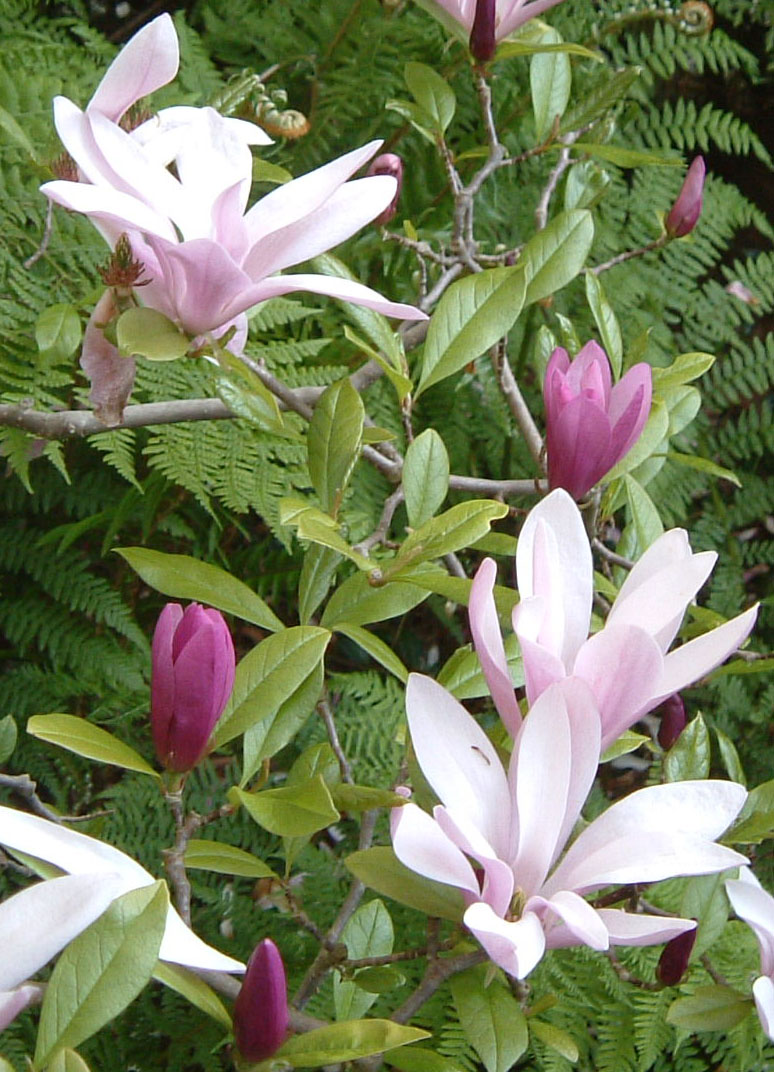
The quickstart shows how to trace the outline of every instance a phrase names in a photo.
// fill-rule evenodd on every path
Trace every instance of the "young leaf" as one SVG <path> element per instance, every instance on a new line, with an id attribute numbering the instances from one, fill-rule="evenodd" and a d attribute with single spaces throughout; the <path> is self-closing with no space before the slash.
<path id="1" fill-rule="evenodd" d="M 0 720 L 0 764 L 5 764 L 15 750 L 18 734 L 16 723 L 12 715 L 7 715 Z"/>
<path id="2" fill-rule="evenodd" d="M 454 92 L 446 81 L 430 66 L 417 62 L 408 62 L 404 68 L 404 75 L 407 86 L 422 110 L 431 119 L 433 128 L 443 135 L 455 114 L 456 103 Z"/>
<path id="3" fill-rule="evenodd" d="M 330 793 L 322 777 L 318 775 L 304 783 L 276 789 L 264 790 L 257 793 L 249 793 L 235 787 L 230 790 L 229 796 L 235 803 L 242 804 L 257 823 L 270 832 L 285 837 L 297 837 L 314 833 L 338 820 L 340 816 L 332 801 Z"/>
<path id="4" fill-rule="evenodd" d="M 532 1018 L 529 1019 L 529 1029 L 542 1043 L 555 1051 L 571 1063 L 576 1063 L 580 1055 L 577 1045 L 568 1033 L 552 1024 Z"/>
<path id="5" fill-rule="evenodd" d="M 139 355 L 153 361 L 171 361 L 183 357 L 191 345 L 188 337 L 180 331 L 174 323 L 162 313 L 147 307 L 136 307 L 127 310 L 119 316 L 116 326 L 116 335 L 119 352 L 124 356 Z"/>
<path id="6" fill-rule="evenodd" d="M 624 479 L 627 498 L 632 519 L 637 536 L 637 543 L 641 554 L 665 531 L 656 507 L 648 493 L 636 479 L 627 473 Z"/>
<path id="7" fill-rule="evenodd" d="M 623 350 L 621 332 L 615 313 L 610 305 L 599 278 L 592 272 L 586 272 L 586 297 L 600 335 L 603 348 L 609 358 L 615 381 L 620 378 L 622 366 Z"/>
<path id="8" fill-rule="evenodd" d="M 671 749 L 666 753 L 663 763 L 664 776 L 668 782 L 708 778 L 711 759 L 711 750 L 709 733 L 703 718 L 699 712 L 686 726 Z"/>
<path id="9" fill-rule="evenodd" d="M 38 1068 L 44 1067 L 57 1049 L 64 1047 L 75 1048 L 125 1009 L 150 980 L 156 964 L 169 906 L 168 892 L 164 882 L 159 882 L 131 891 L 116 899 L 101 917 L 69 945 L 59 958 L 47 988 L 42 1008 L 34 1060 Z"/>
<path id="10" fill-rule="evenodd" d="M 347 857 L 344 862 L 348 869 L 367 886 L 381 894 L 430 916 L 457 921 L 462 917 L 464 906 L 460 891 L 454 888 L 417 875 L 398 860 L 391 847 L 380 846 L 356 852 Z"/>
<path id="11" fill-rule="evenodd" d="M 292 739 L 309 717 L 318 701 L 323 687 L 324 668 L 321 660 L 311 672 L 272 716 L 258 722 L 245 733 L 243 743 L 243 771 L 240 783 L 242 787 L 249 781 L 265 759 L 272 757 Z"/>
<path id="12" fill-rule="evenodd" d="M 424 1047 L 413 1046 L 393 1054 L 389 1058 L 390 1066 L 400 1072 L 461 1072 L 462 1066 L 452 1060 Z"/>
<path id="13" fill-rule="evenodd" d="M 65 714 L 50 714 L 31 716 L 27 723 L 27 732 L 37 738 L 59 746 L 86 758 L 102 763 L 108 763 L 157 778 L 161 776 L 131 747 L 113 737 L 108 731 L 89 723 L 86 719 Z"/>
<path id="14" fill-rule="evenodd" d="M 690 1032 L 711 1031 L 728 1031 L 742 1021 L 754 1007 L 752 999 L 744 998 L 727 986 L 717 985 L 698 988 L 692 996 L 679 998 L 670 1006 L 666 1017 L 667 1023 Z"/>
<path id="15" fill-rule="evenodd" d="M 624 168 L 630 168 L 650 166 L 682 166 L 682 159 L 678 156 L 667 156 L 662 153 L 630 149 L 605 143 L 601 144 L 578 141 L 574 143 L 573 148 Z"/>
<path id="16" fill-rule="evenodd" d="M 400 548 L 395 564 L 396 570 L 408 562 L 428 561 L 471 545 L 488 533 L 493 520 L 504 517 L 508 512 L 507 505 L 491 500 L 482 499 L 460 503 L 422 525 L 411 534 Z"/>
<path id="17" fill-rule="evenodd" d="M 774 780 L 770 780 L 755 787 L 750 791 L 735 826 L 733 826 L 724 839 L 732 844 L 756 844 L 769 837 L 774 836 Z"/>
<path id="18" fill-rule="evenodd" d="M 544 229 L 533 236 L 524 247 L 518 264 L 526 269 L 528 281 L 524 303 L 528 305 L 551 295 L 566 285 L 580 273 L 586 261 L 594 236 L 594 225 L 592 216 L 586 209 L 560 213 L 550 221 Z"/>
<path id="19" fill-rule="evenodd" d="M 323 626 L 333 629 L 341 622 L 358 625 L 365 625 L 403 615 L 424 600 L 427 594 L 418 591 L 415 586 L 399 582 L 392 582 L 376 587 L 369 583 L 369 578 L 363 573 L 356 573 L 343 582 L 333 594 L 326 607 L 321 620 Z"/>
<path id="20" fill-rule="evenodd" d="M 428 428 L 410 444 L 406 452 L 402 477 L 404 495 L 410 525 L 415 528 L 433 517 L 447 495 L 450 469 L 448 454 L 440 436 L 433 428 Z"/>
<path id="21" fill-rule="evenodd" d="M 80 344 L 82 335 L 81 323 L 76 309 L 68 303 L 58 303 L 43 310 L 35 324 L 35 336 L 38 350 L 58 359 L 65 359 L 75 352 Z"/>
<path id="22" fill-rule="evenodd" d="M 316 405 L 307 436 L 309 474 L 324 510 L 335 517 L 345 490 L 358 459 L 362 442 L 364 407 L 359 395 L 346 376 L 325 389 Z"/>
<path id="23" fill-rule="evenodd" d="M 382 901 L 375 899 L 358 908 L 342 931 L 340 940 L 346 944 L 349 959 L 355 959 L 386 955 L 392 952 L 394 937 L 391 918 Z M 370 994 L 358 988 L 353 981 L 344 979 L 336 972 L 333 982 L 333 994 L 336 1019 L 340 1021 L 361 1018 L 376 1001 L 376 994 Z"/>
<path id="24" fill-rule="evenodd" d="M 458 974 L 451 979 L 451 991 L 459 1017 L 467 1039 L 479 1055 L 488 1072 L 508 1072 L 528 1046 L 528 1032 L 526 1018 L 518 1002 L 507 988 L 500 982 L 496 980 L 485 986 L 487 967 L 482 965 Z"/>
<path id="25" fill-rule="evenodd" d="M 729 905 L 725 892 L 723 877 L 719 875 L 695 876 L 688 880 L 680 905 L 679 914 L 685 918 L 692 918 L 698 921 L 694 944 L 690 954 L 689 963 L 695 963 L 713 945 L 723 932 L 729 916 Z"/>
<path id="26" fill-rule="evenodd" d="M 90 1072 L 89 1067 L 80 1055 L 74 1050 L 70 1048 L 64 1048 L 57 1051 L 52 1060 L 48 1063 L 47 1072 Z"/>
<path id="27" fill-rule="evenodd" d="M 715 361 L 715 356 L 702 352 L 691 352 L 679 355 L 671 365 L 665 368 L 653 368 L 652 373 L 654 391 L 663 392 L 670 388 L 684 385 L 700 377 L 711 368 Z"/>
<path id="28" fill-rule="evenodd" d="M 349 1021 L 341 1024 L 333 1024 L 294 1036 L 275 1053 L 273 1059 L 278 1063 L 285 1061 L 295 1068 L 315 1068 L 352 1060 L 384 1052 L 430 1037 L 430 1033 L 417 1028 L 400 1025 L 388 1020 L 374 1019 Z"/>
<path id="29" fill-rule="evenodd" d="M 260 859 L 251 853 L 232 845 L 212 840 L 192 839 L 188 843 L 184 856 L 184 863 L 187 868 L 200 869 L 225 874 L 256 878 L 276 877 L 276 873 Z"/>
<path id="30" fill-rule="evenodd" d="M 217 994 L 198 976 L 180 965 L 158 961 L 152 977 L 181 995 L 192 1004 L 218 1022 L 228 1030 L 232 1027 L 231 1018 Z"/>
<path id="31" fill-rule="evenodd" d="M 569 57 L 565 52 L 543 52 L 533 55 L 530 65 L 530 82 L 536 131 L 536 139 L 538 144 L 545 142 L 555 123 L 564 114 L 570 96 L 572 75 Z M 544 32 L 543 39 L 548 44 L 559 44 L 561 39 L 558 33 L 551 29 Z"/>
<path id="32" fill-rule="evenodd" d="M 471 645 L 467 645 L 454 652 L 438 673 L 437 680 L 441 684 L 459 700 L 478 698 L 490 695 L 489 690 L 478 656 Z M 512 633 L 505 638 L 504 645 L 511 680 L 515 688 L 523 686 L 525 682 L 524 669 L 517 637 Z"/>
<path id="33" fill-rule="evenodd" d="M 201 602 L 272 632 L 284 629 L 284 625 L 264 601 L 245 584 L 221 568 L 185 555 L 171 554 L 140 547 L 116 548 L 116 550 L 146 583 L 163 594 L 173 598 Z"/>
<path id="34" fill-rule="evenodd" d="M 338 552 L 318 544 L 313 544 L 304 555 L 299 584 L 299 620 L 301 625 L 306 625 L 321 603 L 333 582 L 337 568 L 343 558 Z"/>

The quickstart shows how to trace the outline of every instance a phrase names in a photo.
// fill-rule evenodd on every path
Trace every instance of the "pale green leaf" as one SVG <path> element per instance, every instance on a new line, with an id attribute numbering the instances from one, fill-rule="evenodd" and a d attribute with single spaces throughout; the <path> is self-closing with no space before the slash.
<path id="1" fill-rule="evenodd" d="M 299 620 L 301 625 L 307 624 L 325 597 L 335 577 L 336 571 L 343 558 L 338 552 L 318 544 L 312 544 L 304 556 L 299 583 Z"/>
<path id="2" fill-rule="evenodd" d="M 614 145 L 593 143 L 578 141 L 573 144 L 573 149 L 595 156 L 621 167 L 628 168 L 651 166 L 664 166 L 675 167 L 682 166 L 682 159 L 676 155 L 667 156 L 659 152 L 636 150 Z"/>
<path id="3" fill-rule="evenodd" d="M 192 839 L 187 844 L 184 855 L 184 863 L 187 868 L 199 869 L 224 874 L 255 878 L 277 877 L 274 871 L 255 855 L 230 844 L 212 840 Z"/>
<path id="4" fill-rule="evenodd" d="M 75 353 L 81 341 L 82 333 L 81 323 L 76 309 L 68 303 L 58 303 L 43 310 L 38 317 L 35 326 L 35 338 L 39 350 L 59 359 L 64 359 Z"/>
<path id="5" fill-rule="evenodd" d="M 157 778 L 161 776 L 130 746 L 118 740 L 107 731 L 89 722 L 84 718 L 63 714 L 54 713 L 32 716 L 27 720 L 27 732 L 37 738 L 59 746 L 86 758 L 102 763 L 107 763 Z"/>
<path id="6" fill-rule="evenodd" d="M 276 1062 L 286 1061 L 293 1067 L 315 1068 L 352 1060 L 388 1051 L 430 1037 L 429 1032 L 417 1028 L 400 1025 L 388 1020 L 373 1019 L 349 1021 L 341 1024 L 333 1024 L 294 1036 L 281 1047 L 273 1057 Z"/>
<path id="7" fill-rule="evenodd" d="M 190 341 L 169 318 L 156 310 L 146 307 L 136 307 L 127 310 L 121 314 L 116 323 L 116 336 L 119 352 L 125 356 L 140 355 L 152 361 L 169 361 L 184 357 L 190 346 Z"/>
<path id="8" fill-rule="evenodd" d="M 430 117 L 434 128 L 441 134 L 445 132 L 454 115 L 456 104 L 454 92 L 444 78 L 428 65 L 416 62 L 408 62 L 404 68 L 404 75 L 407 86 L 424 113 Z"/>
<path id="9" fill-rule="evenodd" d="M 667 781 L 672 782 L 708 778 L 711 760 L 711 749 L 709 731 L 700 712 L 686 726 L 675 743 L 666 754 L 663 761 L 663 772 Z"/>
<path id="10" fill-rule="evenodd" d="M 742 1021 L 754 1008 L 752 999 L 743 997 L 727 986 L 717 985 L 698 988 L 692 996 L 679 998 L 670 1006 L 666 1017 L 667 1023 L 689 1032 L 714 1031 L 728 1031 Z"/>
<path id="11" fill-rule="evenodd" d="M 358 459 L 362 442 L 364 411 L 362 399 L 346 377 L 327 387 L 316 404 L 307 435 L 308 462 L 310 477 L 324 510 L 333 516 L 337 513 L 345 490 Z"/>
<path id="12" fill-rule="evenodd" d="M 433 517 L 447 495 L 450 469 L 448 453 L 441 437 L 434 429 L 428 428 L 410 444 L 406 452 L 402 475 L 402 483 L 410 526 L 415 528 Z"/>
<path id="13" fill-rule="evenodd" d="M 15 750 L 18 734 L 16 722 L 12 715 L 8 715 L 0 720 L 0 765 L 5 764 Z"/>
<path id="14" fill-rule="evenodd" d="M 425 599 L 427 593 L 419 592 L 415 586 L 395 581 L 375 587 L 365 573 L 356 573 L 349 577 L 332 595 L 326 607 L 321 620 L 323 626 L 333 629 L 341 622 L 357 625 L 365 625 L 403 615 Z"/>
<path id="15" fill-rule="evenodd" d="M 317 775 L 306 782 L 277 789 L 263 790 L 257 793 L 249 793 L 234 786 L 228 793 L 232 802 L 242 804 L 254 820 L 269 832 L 285 837 L 296 837 L 311 834 L 336 822 L 340 816 L 333 803 L 329 790 L 321 776 Z"/>
<path id="16" fill-rule="evenodd" d="M 550 221 L 544 229 L 533 236 L 524 246 L 518 264 L 526 269 L 528 282 L 524 302 L 525 306 L 552 295 L 573 280 L 583 268 L 594 237 L 594 225 L 592 216 L 586 209 L 560 213 Z"/>
<path id="17" fill-rule="evenodd" d="M 243 742 L 243 771 L 240 784 L 243 788 L 258 769 L 263 761 L 273 756 L 290 741 L 301 728 L 313 711 L 322 693 L 324 674 L 322 659 L 306 678 L 282 704 L 275 713 L 257 723 L 245 732 Z"/>
<path id="18" fill-rule="evenodd" d="M 382 901 L 375 899 L 358 907 L 343 930 L 339 939 L 346 945 L 349 959 L 361 959 L 367 957 L 384 956 L 392 952 L 394 937 L 392 921 Z M 365 1015 L 376 999 L 376 994 L 368 993 L 358 988 L 352 980 L 343 980 L 339 973 L 334 973 L 333 992 L 335 1016 L 338 1021 L 357 1019 Z"/>
<path id="19" fill-rule="evenodd" d="M 541 51 L 533 56 L 530 65 L 530 83 L 537 143 L 540 144 L 546 141 L 556 121 L 560 120 L 565 111 L 570 97 L 572 73 L 569 57 L 564 51 Z M 561 39 L 558 33 L 552 29 L 544 32 L 543 39 L 546 44 L 559 44 Z"/>
<path id="20" fill-rule="evenodd" d="M 57 1051 L 52 1059 L 47 1066 L 47 1072 L 90 1072 L 89 1067 L 80 1055 L 74 1050 L 70 1048 L 64 1048 Z M 0 1072 L 2 1072 L 2 1065 L 0 1065 Z M 9 1067 L 13 1072 L 12 1066 Z"/>
<path id="21" fill-rule="evenodd" d="M 586 272 L 586 297 L 600 335 L 601 342 L 610 362 L 615 381 L 620 378 L 622 367 L 623 349 L 621 331 L 615 314 L 608 300 L 599 278 L 592 272 Z"/>
<path id="22" fill-rule="evenodd" d="M 339 622 L 334 630 L 346 636 L 370 655 L 386 669 L 405 684 L 408 678 L 408 671 L 405 666 L 389 645 L 369 631 L 360 626 L 354 625 L 348 622 Z"/>
<path id="23" fill-rule="evenodd" d="M 487 966 L 480 965 L 452 977 L 450 985 L 457 1012 L 466 1037 L 478 1054 L 488 1072 L 508 1072 L 528 1046 L 528 1032 L 526 1018 L 516 998 L 498 979 L 485 986 Z"/>
<path id="24" fill-rule="evenodd" d="M 417 875 L 398 860 L 391 847 L 380 846 L 356 852 L 347 857 L 344 862 L 348 869 L 367 886 L 379 893 L 429 916 L 458 921 L 463 917 L 464 905 L 460 891 L 452 887 Z"/>
<path id="25" fill-rule="evenodd" d="M 633 524 L 636 532 L 638 549 L 641 554 L 664 533 L 664 529 L 658 511 L 650 496 L 640 483 L 627 473 L 624 479 L 626 493 Z"/>
<path id="26" fill-rule="evenodd" d="M 180 965 L 159 961 L 154 969 L 153 977 L 181 995 L 189 1002 L 219 1023 L 228 1030 L 232 1028 L 231 1018 L 225 1007 L 216 993 L 199 976 Z"/>

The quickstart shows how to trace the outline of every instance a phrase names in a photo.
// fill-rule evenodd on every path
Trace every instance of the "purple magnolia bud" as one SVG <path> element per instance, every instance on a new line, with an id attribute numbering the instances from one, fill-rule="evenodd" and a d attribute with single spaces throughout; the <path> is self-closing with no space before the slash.
<path id="1" fill-rule="evenodd" d="M 665 700 L 660 706 L 661 720 L 657 736 L 658 742 L 665 751 L 670 749 L 676 742 L 686 725 L 687 719 L 685 706 L 680 693 L 674 693 Z"/>
<path id="2" fill-rule="evenodd" d="M 367 176 L 388 175 L 396 178 L 396 188 L 394 197 L 390 203 L 373 221 L 374 225 L 381 226 L 390 221 L 396 214 L 398 201 L 400 197 L 402 187 L 403 165 L 402 159 L 398 155 L 391 153 L 386 153 L 378 156 L 374 159 L 367 172 Z"/>
<path id="3" fill-rule="evenodd" d="M 277 947 L 271 939 L 264 939 L 258 944 L 249 960 L 241 989 L 235 1001 L 233 1021 L 236 1046 L 243 1057 L 250 1062 L 262 1061 L 272 1056 L 282 1044 L 288 1032 L 289 1020 L 285 971 L 281 955 Z"/>
<path id="4" fill-rule="evenodd" d="M 235 673 L 235 654 L 230 632 L 219 611 L 193 603 L 184 610 L 179 604 L 168 603 L 160 615 L 154 635 L 152 649 L 151 718 L 154 743 L 158 760 L 168 771 L 183 772 L 190 770 L 205 754 L 210 735 L 231 694 Z"/>
<path id="5" fill-rule="evenodd" d="M 696 927 L 686 931 L 666 943 L 656 967 L 656 978 L 666 986 L 677 986 L 688 968 L 689 959 L 695 943 L 697 932 Z"/>
<path id="6" fill-rule="evenodd" d="M 561 486 L 578 501 L 629 451 L 641 434 L 649 415 L 652 395 L 652 378 L 650 366 L 645 363 L 634 365 L 614 387 L 607 355 L 596 342 L 590 341 L 571 362 L 565 349 L 557 348 L 549 360 L 543 388 L 546 416 L 546 439 L 549 483 L 552 490 Z"/>
<path id="7" fill-rule="evenodd" d="M 494 56 L 496 48 L 496 0 L 476 0 L 475 11 L 469 42 L 470 52 L 476 60 L 484 63 L 489 61 Z"/>
<path id="8" fill-rule="evenodd" d="M 702 201 L 705 176 L 705 165 L 702 157 L 698 156 L 692 161 L 679 194 L 665 221 L 665 228 L 671 238 L 678 238 L 687 235 L 694 229 L 702 210 Z"/>

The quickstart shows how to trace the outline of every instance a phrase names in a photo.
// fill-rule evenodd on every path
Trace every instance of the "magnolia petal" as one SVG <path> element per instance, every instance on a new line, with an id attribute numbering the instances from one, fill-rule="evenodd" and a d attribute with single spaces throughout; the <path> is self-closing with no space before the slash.
<path id="1" fill-rule="evenodd" d="M 558 4 L 562 0 L 530 0 L 526 4 L 521 0 L 512 0 L 510 7 L 506 7 L 497 27 L 496 36 L 498 43 L 532 18 L 541 14 Z M 498 15 L 500 6 L 498 3 Z"/>
<path id="2" fill-rule="evenodd" d="M 446 835 L 436 821 L 412 803 L 408 803 L 392 811 L 391 818 L 393 848 L 398 859 L 412 870 L 428 878 L 466 890 L 476 896 L 480 896 L 480 885 L 468 860 Z"/>
<path id="3" fill-rule="evenodd" d="M 583 944 L 600 951 L 608 949 L 609 941 L 607 929 L 598 912 L 582 898 L 572 891 L 563 890 L 557 892 L 549 899 L 540 896 L 530 897 L 525 907 L 525 912 L 539 911 L 542 916 L 546 933 L 546 943 L 548 948 L 578 944 Z M 557 945 L 554 941 L 552 924 L 545 918 L 547 913 L 556 916 L 563 922 L 558 928 Z M 575 940 L 566 941 L 568 936 Z"/>
<path id="4" fill-rule="evenodd" d="M 687 533 L 682 529 L 672 529 L 659 536 L 637 561 L 626 577 L 608 617 L 608 622 L 614 621 L 618 612 L 617 607 L 623 607 L 631 595 L 641 587 L 647 588 L 651 581 L 657 577 L 661 570 L 670 568 L 674 564 L 690 559 L 692 554 Z M 685 607 L 675 606 L 673 619 L 658 633 L 654 635 L 662 650 L 666 651 L 677 633 L 683 618 Z"/>
<path id="5" fill-rule="evenodd" d="M 611 453 L 614 459 L 613 465 L 625 456 L 640 436 L 649 416 L 652 399 L 652 371 L 650 366 L 645 363 L 640 363 L 633 366 L 611 390 L 608 413 L 612 426 Z"/>
<path id="6" fill-rule="evenodd" d="M 566 672 L 564 665 L 558 657 L 537 643 L 532 642 L 524 638 L 519 632 L 518 626 L 516 630 L 521 650 L 525 679 L 527 698 L 530 705 L 534 704 L 542 693 L 553 684 L 565 678 Z"/>
<path id="7" fill-rule="evenodd" d="M 572 762 L 567 788 L 567 796 L 565 817 L 557 838 L 555 853 L 551 861 L 551 866 L 566 844 L 579 817 L 583 806 L 591 790 L 596 776 L 601 748 L 601 728 L 600 717 L 596 701 L 586 683 L 577 678 L 571 677 L 562 682 L 559 687 L 564 697 L 568 716 L 571 742 L 570 747 Z"/>
<path id="8" fill-rule="evenodd" d="M 516 556 L 518 587 L 521 600 L 538 594 L 547 600 L 547 609 L 544 629 L 539 638 L 540 643 L 560 657 L 566 668 L 571 666 L 578 651 L 588 634 L 593 594 L 593 566 L 590 546 L 579 510 L 570 495 L 562 489 L 557 489 L 544 498 L 528 515 L 519 537 Z"/>
<path id="9" fill-rule="evenodd" d="M 516 737 L 522 723 L 521 714 L 509 671 L 493 595 L 496 573 L 496 563 L 488 558 L 482 562 L 473 579 L 469 599 L 469 621 L 475 649 L 496 707 L 511 736 Z"/>
<path id="10" fill-rule="evenodd" d="M 60 180 L 55 180 L 41 186 L 41 192 L 51 200 L 66 208 L 86 215 L 96 220 L 105 219 L 113 223 L 113 233 L 135 229 L 172 241 L 176 241 L 175 230 L 170 220 L 134 197 L 121 191 L 104 186 Z"/>
<path id="11" fill-rule="evenodd" d="M 94 138 L 93 129 L 89 117 L 68 98 L 61 96 L 56 96 L 53 101 L 53 110 L 54 122 L 58 135 L 67 152 L 78 165 L 80 178 L 109 188 L 127 192 L 120 176 L 100 151 Z"/>
<path id="12" fill-rule="evenodd" d="M 608 931 L 611 944 L 639 946 L 657 944 L 667 941 L 697 927 L 694 920 L 671 917 L 629 913 L 615 909 L 599 909 L 598 914 L 602 919 Z"/>
<path id="13" fill-rule="evenodd" d="M 566 377 L 567 383 L 574 395 L 592 390 L 594 395 L 606 410 L 611 395 L 612 381 L 610 363 L 604 350 L 595 340 L 591 340 L 582 347 L 572 362 L 568 365 Z"/>
<path id="14" fill-rule="evenodd" d="M 0 993 L 0 1031 L 4 1030 L 20 1013 L 31 1005 L 41 1003 L 45 992 L 45 987 L 38 984 L 27 984 L 16 988 L 10 991 Z"/>
<path id="15" fill-rule="evenodd" d="M 497 914 L 503 915 L 509 910 L 514 890 L 514 877 L 511 868 L 496 856 L 495 850 L 460 811 L 454 812 L 439 805 L 434 808 L 433 814 L 438 825 L 452 842 L 463 852 L 477 861 L 484 870 L 483 888 L 480 897 L 493 908 Z"/>
<path id="16" fill-rule="evenodd" d="M 166 925 L 159 953 L 159 959 L 200 970 L 239 973 L 245 972 L 245 964 L 227 956 L 201 940 L 184 922 L 174 908 L 170 907 L 167 916 Z"/>
<path id="17" fill-rule="evenodd" d="M 413 746 L 422 771 L 441 801 L 450 808 L 467 816 L 469 821 L 494 848 L 498 856 L 503 857 L 507 846 L 511 801 L 506 776 L 496 752 L 486 735 L 458 701 L 432 679 L 418 674 L 410 674 L 406 692 L 406 707 Z"/>
<path id="18" fill-rule="evenodd" d="M 774 982 L 768 975 L 763 975 L 753 982 L 752 991 L 759 1019 L 764 1032 L 768 1038 L 774 1041 Z"/>
<path id="19" fill-rule="evenodd" d="M 739 880 L 729 880 L 724 884 L 730 902 L 736 914 L 752 928 L 759 942 L 762 970 L 767 975 L 774 975 L 774 898 L 762 888 L 749 868 L 741 868 Z"/>
<path id="20" fill-rule="evenodd" d="M 40 882 L 15 894 L 0 905 L 0 947 L 4 951 L 0 963 L 0 991 L 10 990 L 31 977 L 104 912 L 113 899 L 125 891 L 125 882 L 121 875 L 106 873 L 65 876 Z"/>
<path id="21" fill-rule="evenodd" d="M 753 629 L 757 616 L 758 604 L 720 626 L 686 643 L 666 655 L 662 675 L 656 686 L 656 695 L 651 706 L 655 706 L 672 693 L 680 691 L 712 671 L 743 643 Z"/>
<path id="22" fill-rule="evenodd" d="M 99 111 L 109 119 L 117 122 L 128 108 L 138 100 L 173 80 L 177 73 L 179 62 L 178 42 L 174 24 L 169 14 L 163 14 L 150 22 L 131 38 L 115 59 L 103 77 L 88 106 L 89 110 Z"/>
<path id="23" fill-rule="evenodd" d="M 547 427 L 546 438 L 549 483 L 551 487 L 566 489 L 574 499 L 582 499 L 588 492 L 613 465 L 611 420 L 599 403 L 582 395 L 578 395 L 559 408 L 558 415 Z"/>
<path id="24" fill-rule="evenodd" d="M 427 320 L 427 315 L 414 306 L 389 301 L 376 291 L 355 281 L 336 276 L 293 274 L 265 279 L 255 285 L 240 299 L 239 306 L 231 308 L 231 317 L 255 304 L 290 292 L 303 291 L 321 294 L 376 310 L 386 316 L 406 320 Z"/>
<path id="25" fill-rule="evenodd" d="M 546 947 L 544 931 L 540 920 L 534 912 L 527 912 L 519 921 L 509 922 L 496 915 L 490 906 L 482 902 L 476 902 L 468 907 L 462 921 L 476 937 L 491 959 L 510 975 L 518 979 L 523 979 L 533 970 L 542 957 Z"/>

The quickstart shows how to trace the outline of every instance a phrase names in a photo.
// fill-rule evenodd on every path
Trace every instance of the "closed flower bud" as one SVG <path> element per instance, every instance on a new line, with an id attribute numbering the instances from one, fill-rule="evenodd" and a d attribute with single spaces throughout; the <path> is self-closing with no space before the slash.
<path id="1" fill-rule="evenodd" d="M 666 699 L 660 707 L 661 720 L 657 736 L 658 742 L 665 751 L 669 750 L 676 742 L 686 725 L 687 717 L 684 703 L 679 693 L 674 693 Z"/>
<path id="2" fill-rule="evenodd" d="M 184 610 L 179 604 L 166 604 L 159 618 L 154 635 L 152 649 L 151 718 L 154 743 L 158 760 L 168 771 L 183 772 L 190 770 L 205 754 L 211 733 L 230 696 L 234 681 L 235 659 L 233 644 L 227 625 L 219 611 L 193 603 Z"/>
<path id="3" fill-rule="evenodd" d="M 402 159 L 398 155 L 391 153 L 385 153 L 376 157 L 368 169 L 367 176 L 388 175 L 396 178 L 396 188 L 394 196 L 390 203 L 373 221 L 374 225 L 380 226 L 386 224 L 395 216 L 402 187 L 403 165 Z"/>
<path id="4" fill-rule="evenodd" d="M 584 346 L 572 362 L 563 348 L 556 348 L 549 361 L 544 382 L 548 476 L 551 489 L 563 488 L 578 501 L 629 451 L 639 437 L 650 413 L 652 389 L 651 368 L 645 363 L 634 365 L 614 387 L 609 362 L 604 350 L 593 340 Z"/>
<path id="5" fill-rule="evenodd" d="M 665 227 L 668 234 L 671 238 L 679 238 L 688 234 L 694 229 L 702 210 L 702 202 L 705 177 L 705 165 L 702 157 L 698 156 L 693 161 L 689 168 L 681 190 L 665 221 Z"/>
<path id="6" fill-rule="evenodd" d="M 236 1045 L 241 1055 L 248 1061 L 257 1062 L 270 1058 L 283 1043 L 288 1032 L 289 1020 L 285 971 L 281 955 L 277 947 L 271 939 L 264 939 L 257 946 L 249 960 L 241 989 L 235 1001 L 233 1020 Z"/>
<path id="7" fill-rule="evenodd" d="M 695 943 L 697 930 L 693 928 L 684 932 L 671 940 L 665 945 L 657 965 L 656 972 L 657 979 L 666 986 L 677 986 L 687 970 L 690 956 Z"/>
<path id="8" fill-rule="evenodd" d="M 474 58 L 481 62 L 487 62 L 494 56 L 496 48 L 496 0 L 476 0 L 475 11 L 469 42 L 470 51 Z"/>

